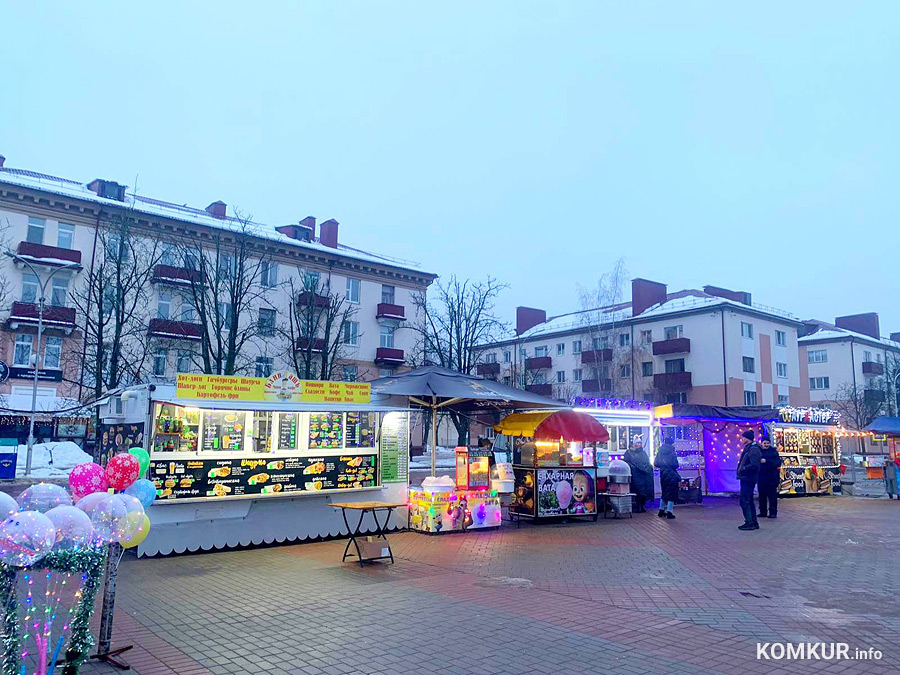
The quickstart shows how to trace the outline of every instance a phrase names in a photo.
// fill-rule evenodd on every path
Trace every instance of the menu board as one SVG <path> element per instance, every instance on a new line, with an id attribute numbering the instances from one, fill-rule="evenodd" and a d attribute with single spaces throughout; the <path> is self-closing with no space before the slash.
<path id="1" fill-rule="evenodd" d="M 311 413 L 309 417 L 309 450 L 324 449 L 338 449 L 343 447 L 343 413 Z"/>
<path id="2" fill-rule="evenodd" d="M 375 448 L 376 413 L 372 412 L 349 412 L 346 414 L 345 433 L 345 448 Z"/>
<path id="3" fill-rule="evenodd" d="M 239 452 L 243 450 L 245 413 L 232 411 L 204 411 L 203 438 L 203 451 L 226 451 Z"/>
<path id="4" fill-rule="evenodd" d="M 293 450 L 297 448 L 298 428 L 299 413 L 285 413 L 283 412 L 279 414 L 278 435 L 278 448 L 281 450 Z"/>
<path id="5" fill-rule="evenodd" d="M 311 492 L 340 489 L 358 489 L 377 486 L 377 455 L 373 454 L 342 455 L 311 457 L 202 459 L 185 459 L 150 461 L 150 477 L 156 486 L 158 498 L 164 500 L 207 498 L 226 498 L 250 495 L 274 495 L 295 492 Z"/>
<path id="6" fill-rule="evenodd" d="M 382 419 L 380 431 L 380 444 L 382 459 L 382 481 L 386 483 L 393 482 L 408 482 L 409 468 L 409 434 L 408 415 L 400 412 L 392 412 L 384 415 Z"/>

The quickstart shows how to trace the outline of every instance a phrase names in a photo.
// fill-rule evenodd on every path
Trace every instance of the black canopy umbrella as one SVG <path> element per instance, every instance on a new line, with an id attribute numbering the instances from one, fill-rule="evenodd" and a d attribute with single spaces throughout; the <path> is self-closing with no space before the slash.
<path id="1" fill-rule="evenodd" d="M 411 405 L 431 410 L 432 414 L 432 476 L 436 468 L 437 428 L 437 415 L 440 410 L 461 412 L 490 409 L 549 408 L 561 408 L 558 401 L 493 381 L 435 366 L 426 366 L 394 376 L 378 379 L 371 383 L 373 394 L 407 396 Z"/>

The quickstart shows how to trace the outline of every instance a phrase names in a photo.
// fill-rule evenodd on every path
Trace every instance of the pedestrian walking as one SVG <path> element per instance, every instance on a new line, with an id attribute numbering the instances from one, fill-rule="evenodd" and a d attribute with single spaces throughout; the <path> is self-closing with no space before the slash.
<path id="1" fill-rule="evenodd" d="M 761 462 L 761 448 L 754 440 L 754 434 L 753 430 L 747 430 L 740 436 L 744 446 L 739 459 L 736 473 L 740 483 L 740 503 L 745 522 L 738 529 L 746 531 L 759 529 L 756 509 L 753 496 L 759 476 L 759 469 Z"/>
<path id="2" fill-rule="evenodd" d="M 624 454 L 623 459 L 629 466 L 631 470 L 631 490 L 635 495 L 635 513 L 641 513 L 646 512 L 645 504 L 654 498 L 653 468 L 650 463 L 649 457 L 642 447 L 642 440 L 641 436 L 636 436 L 629 450 Z"/>
<path id="3" fill-rule="evenodd" d="M 678 472 L 678 461 L 674 446 L 674 437 L 666 436 L 664 442 L 657 451 L 654 464 L 660 472 L 661 497 L 658 516 L 670 519 L 675 519 L 674 511 L 674 505 L 677 500 L 681 478 Z"/>
<path id="4" fill-rule="evenodd" d="M 766 517 L 772 519 L 777 518 L 777 496 L 780 483 L 780 468 L 783 463 L 777 448 L 773 447 L 770 438 L 766 437 L 761 440 L 761 455 L 758 479 L 759 513 L 759 517 Z"/>

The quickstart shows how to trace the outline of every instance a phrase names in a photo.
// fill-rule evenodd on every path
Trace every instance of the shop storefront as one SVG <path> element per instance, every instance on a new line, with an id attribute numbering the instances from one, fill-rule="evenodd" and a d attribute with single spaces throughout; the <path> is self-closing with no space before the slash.
<path id="1" fill-rule="evenodd" d="M 840 413 L 824 408 L 801 408 L 789 406 L 777 407 L 778 420 L 772 425 L 772 440 L 783 461 L 779 494 L 786 495 L 811 495 L 841 493 L 841 438 L 847 433 L 840 424 Z"/>
<path id="2" fill-rule="evenodd" d="M 409 447 L 409 413 L 386 397 L 378 403 L 372 400 L 368 383 L 302 381 L 291 374 L 277 373 L 268 379 L 198 375 L 179 375 L 178 385 L 147 385 L 112 393 L 101 407 L 106 453 L 128 450 L 129 443 L 143 446 L 151 455 L 149 478 L 156 483 L 158 499 L 148 513 L 154 525 L 150 535 L 138 549 L 139 556 L 331 536 L 342 533 L 341 515 L 328 506 L 337 495 L 341 501 L 364 500 L 406 501 Z M 406 513 L 394 515 L 393 527 L 405 526 Z"/>

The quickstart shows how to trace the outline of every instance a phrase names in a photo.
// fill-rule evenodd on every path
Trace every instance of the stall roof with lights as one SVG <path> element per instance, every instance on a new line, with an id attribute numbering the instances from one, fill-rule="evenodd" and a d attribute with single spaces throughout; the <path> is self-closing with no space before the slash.
<path id="1" fill-rule="evenodd" d="M 884 434 L 894 436 L 900 436 L 900 417 L 881 416 L 865 427 L 865 431 L 867 431 L 879 434 Z"/>
<path id="2" fill-rule="evenodd" d="M 525 436 L 545 440 L 555 440 L 562 439 L 569 442 L 605 442 L 609 440 L 609 434 L 603 425 L 590 415 L 584 413 L 571 411 L 535 411 L 533 412 L 515 413 L 507 416 L 498 424 L 494 426 L 494 430 L 509 436 Z"/>

